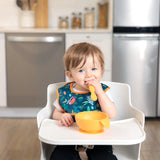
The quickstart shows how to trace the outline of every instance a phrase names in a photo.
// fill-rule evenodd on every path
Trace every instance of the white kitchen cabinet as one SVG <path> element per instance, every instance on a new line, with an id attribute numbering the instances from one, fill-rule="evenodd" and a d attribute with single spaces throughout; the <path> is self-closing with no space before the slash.
<path id="1" fill-rule="evenodd" d="M 110 33 L 78 33 L 67 33 L 66 36 L 66 49 L 73 44 L 81 42 L 86 42 L 91 43 L 99 47 L 103 53 L 104 54 L 105 66 L 104 73 L 102 79 L 103 80 L 107 81 L 111 81 L 112 67 L 112 34 Z"/>
<path id="2" fill-rule="evenodd" d="M 5 49 L 5 35 L 4 33 L 0 33 L 0 107 L 2 107 L 7 106 L 6 91 L 6 64 Z"/>

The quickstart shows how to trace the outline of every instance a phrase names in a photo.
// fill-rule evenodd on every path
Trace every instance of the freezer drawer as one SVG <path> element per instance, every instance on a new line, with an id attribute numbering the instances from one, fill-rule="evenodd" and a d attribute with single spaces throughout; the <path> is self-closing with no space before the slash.
<path id="1" fill-rule="evenodd" d="M 113 42 L 113 67 L 112 65 L 113 71 L 112 80 L 117 82 L 121 82 L 128 83 L 131 87 L 132 100 L 132 104 L 136 106 L 144 112 L 147 117 L 152 117 L 156 116 L 156 110 L 157 88 L 157 73 L 158 67 L 157 69 L 158 47 L 158 37 L 146 36 L 145 35 L 141 37 L 137 35 L 125 35 L 121 36 L 117 35 L 114 35 Z"/>
<path id="2" fill-rule="evenodd" d="M 160 1 L 158 0 L 114 0 L 114 17 L 114 21 L 113 23 L 115 27 L 121 26 L 126 27 L 153 27 L 159 26 L 159 5 Z"/>

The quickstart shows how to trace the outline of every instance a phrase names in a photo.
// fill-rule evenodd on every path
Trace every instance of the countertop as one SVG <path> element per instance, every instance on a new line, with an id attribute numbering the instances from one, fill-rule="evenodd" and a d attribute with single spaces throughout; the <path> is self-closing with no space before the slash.
<path id="1" fill-rule="evenodd" d="M 112 31 L 106 28 L 96 29 L 98 28 L 90 29 L 84 29 L 86 28 L 78 29 L 67 29 L 51 28 L 26 28 L 10 27 L 0 27 L 0 33 L 14 33 L 12 32 L 17 33 L 112 33 Z"/>

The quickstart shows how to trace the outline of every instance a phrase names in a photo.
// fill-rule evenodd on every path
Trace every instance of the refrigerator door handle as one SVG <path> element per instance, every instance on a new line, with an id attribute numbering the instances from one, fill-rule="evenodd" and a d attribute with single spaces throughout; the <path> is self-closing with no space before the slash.
<path id="1" fill-rule="evenodd" d="M 130 39 L 141 40 L 145 39 L 145 40 L 149 39 L 148 40 L 158 39 L 159 35 L 160 34 L 114 34 L 115 39 L 116 38 L 125 39 Z"/>

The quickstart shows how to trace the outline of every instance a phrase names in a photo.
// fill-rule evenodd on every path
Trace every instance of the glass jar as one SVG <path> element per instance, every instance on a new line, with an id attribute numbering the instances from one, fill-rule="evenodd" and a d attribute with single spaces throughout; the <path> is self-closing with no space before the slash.
<path id="1" fill-rule="evenodd" d="M 72 15 L 72 28 L 81 28 L 82 24 L 82 13 L 81 12 L 77 13 L 73 12 Z"/>
<path id="2" fill-rule="evenodd" d="M 59 20 L 59 28 L 68 28 L 68 17 L 61 17 L 60 15 Z"/>
<path id="3" fill-rule="evenodd" d="M 94 8 L 88 9 L 90 8 L 85 8 L 84 20 L 84 24 L 85 28 L 94 28 L 95 26 L 95 12 L 94 14 L 95 10 Z"/>
<path id="4" fill-rule="evenodd" d="M 108 16 L 109 12 L 108 14 L 109 10 L 109 4 L 107 3 L 98 3 L 99 18 L 98 19 L 98 27 L 101 28 L 106 28 L 108 25 Z"/>

